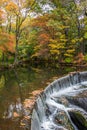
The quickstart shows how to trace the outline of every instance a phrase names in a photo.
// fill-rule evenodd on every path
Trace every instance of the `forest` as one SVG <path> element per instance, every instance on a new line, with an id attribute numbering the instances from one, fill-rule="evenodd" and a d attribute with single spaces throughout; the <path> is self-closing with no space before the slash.
<path id="1" fill-rule="evenodd" d="M 80 1 L 78 0 L 1 0 L 0 3 L 0 66 L 6 66 L 11 64 L 16 65 L 27 61 L 28 63 L 33 62 L 33 63 L 37 61 L 39 62 L 44 61 L 42 62 L 48 63 L 52 62 L 61 63 L 86 64 L 87 60 L 87 4 L 86 6 L 87 1 L 85 0 Z"/>
<path id="2" fill-rule="evenodd" d="M 87 130 L 87 0 L 0 0 L 0 130 Z"/>

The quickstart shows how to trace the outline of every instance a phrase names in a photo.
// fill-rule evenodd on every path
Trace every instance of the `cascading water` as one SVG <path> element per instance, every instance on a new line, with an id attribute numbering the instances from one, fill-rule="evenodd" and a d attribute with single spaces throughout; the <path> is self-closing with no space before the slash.
<path id="1" fill-rule="evenodd" d="M 69 75 L 54 81 L 54 82 L 50 84 L 38 98 L 37 100 L 34 108 L 32 114 L 31 126 L 31 130 L 87 130 L 87 72 L 80 72 L 72 74 Z"/>

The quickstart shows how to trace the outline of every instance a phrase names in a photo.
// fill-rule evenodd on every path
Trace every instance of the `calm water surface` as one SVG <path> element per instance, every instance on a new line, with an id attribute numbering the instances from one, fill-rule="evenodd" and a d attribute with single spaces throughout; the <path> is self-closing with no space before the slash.
<path id="1" fill-rule="evenodd" d="M 28 106 L 31 98 L 32 92 L 35 92 L 35 90 L 43 89 L 51 82 L 55 79 L 64 75 L 71 71 L 73 71 L 76 69 L 66 68 L 59 69 L 45 68 L 34 68 L 28 67 L 26 68 L 19 68 L 16 70 L 11 70 L 3 72 L 0 73 L 0 130 L 30 130 L 30 122 L 28 121 L 29 115 L 30 114 L 28 108 L 26 101 L 28 101 Z"/>

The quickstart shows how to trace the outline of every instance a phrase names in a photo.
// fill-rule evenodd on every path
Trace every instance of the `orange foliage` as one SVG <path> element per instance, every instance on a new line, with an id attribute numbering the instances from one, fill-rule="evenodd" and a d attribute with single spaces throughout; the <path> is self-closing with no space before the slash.
<path id="1" fill-rule="evenodd" d="M 3 11 L 0 9 L 0 18 L 2 18 Z"/>
<path id="2" fill-rule="evenodd" d="M 36 90 L 31 93 L 32 97 L 31 95 L 30 99 L 26 99 L 24 102 L 24 108 L 29 108 L 31 111 L 35 103 L 36 99 L 38 96 L 39 94 L 40 96 L 40 93 L 44 90 L 40 89 L 42 90 Z"/>
<path id="3" fill-rule="evenodd" d="M 5 18 L 5 13 L 1 8 L 0 11 L 0 23 L 2 23 L 2 22 Z"/>
<path id="4" fill-rule="evenodd" d="M 43 33 L 39 35 L 38 40 L 41 44 L 45 44 L 48 43 L 50 38 L 48 34 L 44 33 Z"/>
<path id="5" fill-rule="evenodd" d="M 0 33 L 0 40 L 1 38 L 0 45 L 0 50 L 2 50 L 4 52 L 9 52 L 14 53 L 15 51 L 14 46 L 15 48 L 14 37 L 13 35 L 10 35 L 6 33 Z"/>
<path id="6" fill-rule="evenodd" d="M 34 105 L 35 101 L 33 98 L 33 100 L 29 99 L 26 99 L 24 103 L 24 107 L 27 108 L 28 108 L 32 109 Z"/>
<path id="7" fill-rule="evenodd" d="M 48 22 L 51 16 L 49 14 L 45 14 L 42 16 L 38 16 L 38 17 L 33 20 L 35 21 L 32 21 L 31 26 L 37 28 L 39 28 L 39 31 L 37 35 L 37 40 L 36 38 L 37 42 L 37 46 L 36 44 L 35 49 L 36 52 L 34 56 L 46 56 L 46 57 L 50 54 L 48 53 L 49 51 L 49 46 L 48 45 L 50 41 L 52 31 L 49 31 L 53 29 L 50 27 L 48 27 Z"/>
<path id="8" fill-rule="evenodd" d="M 45 16 L 40 16 L 33 20 L 35 21 L 32 21 L 32 26 L 35 27 L 45 27 L 46 29 L 46 25 L 49 19 L 49 15 L 47 14 L 43 15 Z"/>
<path id="9" fill-rule="evenodd" d="M 84 59 L 84 55 L 81 53 L 80 52 L 76 58 L 76 63 L 81 64 Z"/>
<path id="10" fill-rule="evenodd" d="M 42 89 L 40 90 L 36 90 L 31 93 L 33 96 L 37 96 L 44 90 Z"/>
<path id="11" fill-rule="evenodd" d="M 17 5 L 13 2 L 9 2 L 6 7 L 6 10 L 9 11 L 16 12 L 18 9 Z"/>

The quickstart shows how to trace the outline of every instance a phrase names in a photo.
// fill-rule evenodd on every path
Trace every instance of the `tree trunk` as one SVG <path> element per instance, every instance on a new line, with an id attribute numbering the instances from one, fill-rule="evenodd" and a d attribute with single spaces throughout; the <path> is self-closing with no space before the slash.
<path id="1" fill-rule="evenodd" d="M 18 62 L 18 46 L 19 38 L 20 37 L 16 36 L 16 42 L 15 51 L 15 55 L 14 64 L 17 64 Z"/>
<path id="2" fill-rule="evenodd" d="M 76 13 L 77 20 L 78 32 L 78 37 L 80 40 L 81 36 L 81 32 L 82 34 L 81 29 L 80 20 L 78 18 L 78 10 Z M 84 40 L 83 42 L 79 42 L 79 48 L 80 54 L 81 52 L 84 56 L 85 51 L 85 47 Z M 77 8 L 75 0 L 73 0 L 76 7 Z"/>
<path id="3" fill-rule="evenodd" d="M 16 22 L 16 33 L 15 31 L 16 40 L 15 53 L 14 64 L 17 64 L 18 62 L 18 47 L 20 35 L 20 30 L 19 17 L 17 15 Z"/>
<path id="4" fill-rule="evenodd" d="M 5 56 L 3 52 L 2 57 L 2 65 L 5 65 Z"/>

